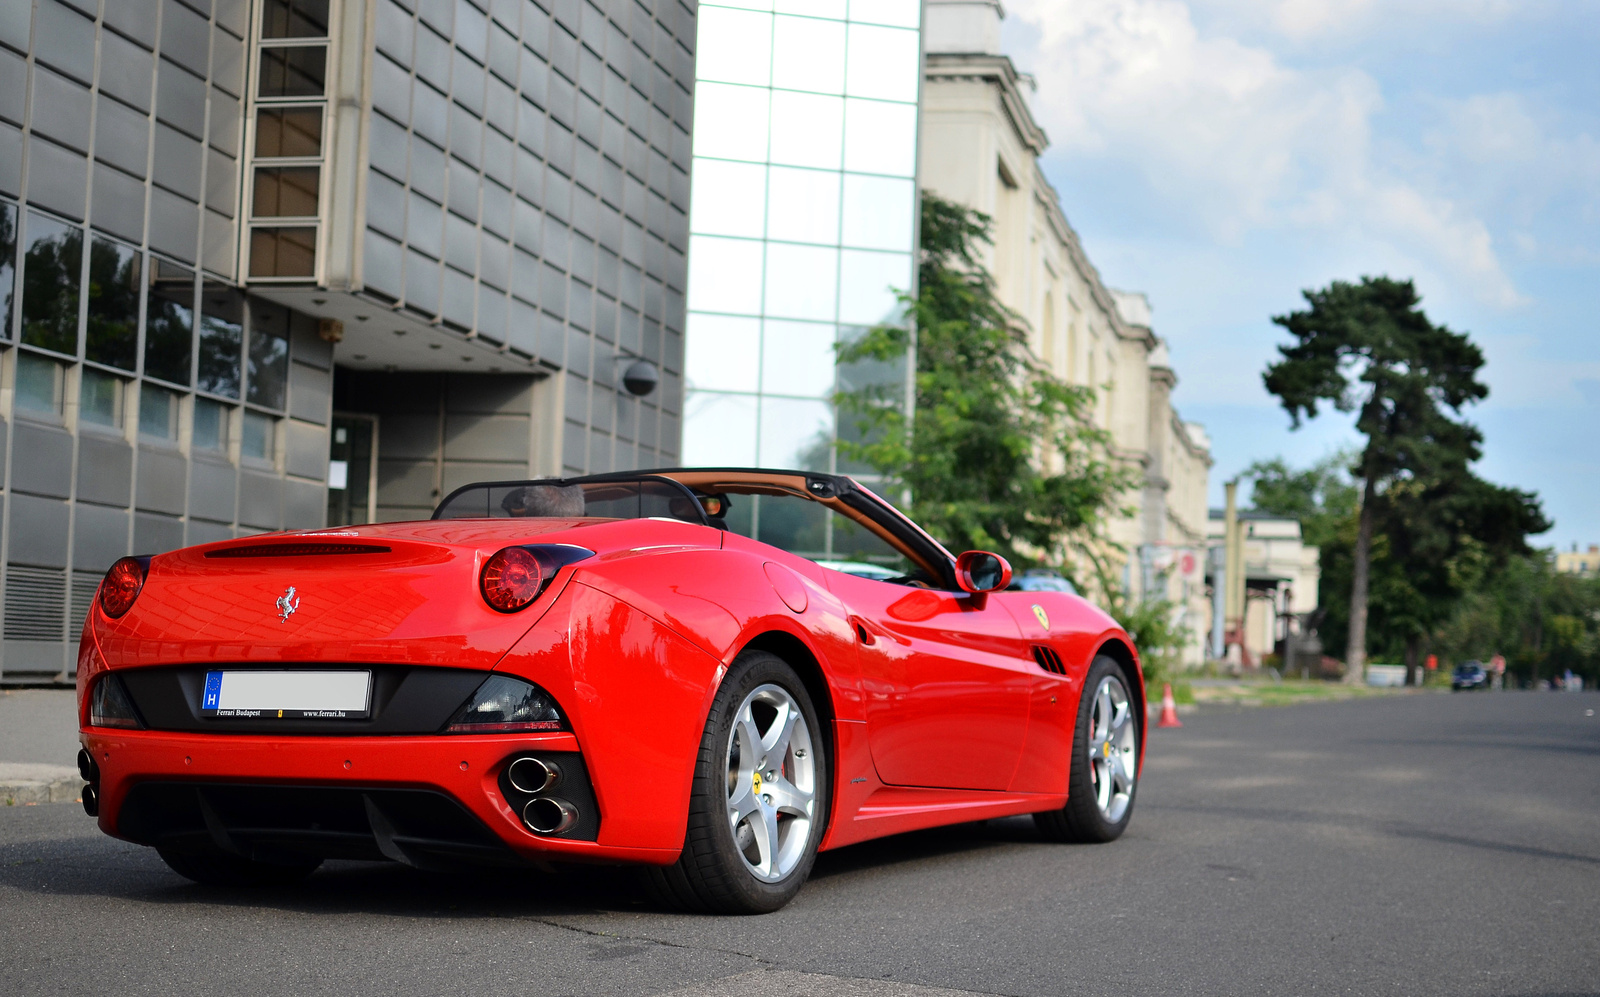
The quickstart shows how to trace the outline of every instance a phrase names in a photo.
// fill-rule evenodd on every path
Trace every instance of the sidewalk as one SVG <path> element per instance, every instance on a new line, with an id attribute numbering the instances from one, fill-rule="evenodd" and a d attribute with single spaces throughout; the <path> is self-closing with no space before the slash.
<path id="1" fill-rule="evenodd" d="M 0 806 L 77 801 L 82 786 L 74 761 L 79 750 L 75 694 L 71 689 L 0 690 Z"/>

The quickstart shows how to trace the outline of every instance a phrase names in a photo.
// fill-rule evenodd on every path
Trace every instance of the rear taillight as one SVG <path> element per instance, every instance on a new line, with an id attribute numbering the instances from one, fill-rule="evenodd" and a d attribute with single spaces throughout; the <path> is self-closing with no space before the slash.
<path id="1" fill-rule="evenodd" d="M 91 699 L 89 722 L 92 726 L 137 729 L 145 727 L 121 679 L 115 673 L 103 675 L 96 681 Z"/>
<path id="2" fill-rule="evenodd" d="M 107 573 L 101 584 L 98 597 L 100 608 L 109 618 L 120 618 L 129 610 L 138 596 L 146 579 L 147 559 L 135 557 L 123 557 L 114 563 Z"/>
<path id="3" fill-rule="evenodd" d="M 483 597 L 490 607 L 500 612 L 511 613 L 522 609 L 534 601 L 562 567 L 593 556 L 593 551 L 572 545 L 544 544 L 504 548 L 490 557 L 481 571 L 480 586 Z"/>

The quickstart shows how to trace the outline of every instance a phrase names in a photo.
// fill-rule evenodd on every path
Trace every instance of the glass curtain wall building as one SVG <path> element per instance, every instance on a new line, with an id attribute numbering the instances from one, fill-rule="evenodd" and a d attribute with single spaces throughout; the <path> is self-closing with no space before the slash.
<path id="1" fill-rule="evenodd" d="M 691 207 L 683 460 L 688 465 L 765 466 L 846 472 L 833 455 L 837 429 L 830 399 L 840 381 L 834 345 L 873 325 L 898 318 L 898 294 L 913 283 L 921 9 L 916 0 L 717 0 L 699 5 Z"/>

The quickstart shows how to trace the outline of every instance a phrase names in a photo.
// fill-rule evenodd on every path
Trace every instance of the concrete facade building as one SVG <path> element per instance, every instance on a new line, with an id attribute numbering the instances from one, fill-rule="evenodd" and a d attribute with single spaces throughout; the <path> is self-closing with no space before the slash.
<path id="1" fill-rule="evenodd" d="M 73 670 L 77 629 L 100 576 L 114 559 L 265 530 L 424 516 L 444 492 L 471 479 L 601 471 L 678 462 L 696 22 L 694 4 L 677 0 L 18 0 L 0 6 L 0 484 L 1 681 L 46 679 Z M 643 360 L 658 372 L 658 387 L 641 398 L 619 389 L 622 370 Z"/>
<path id="2" fill-rule="evenodd" d="M 1024 319 L 1030 352 L 1062 380 L 1098 389 L 1096 422 L 1111 433 L 1117 453 L 1138 469 L 1143 483 L 1126 499 L 1134 513 L 1113 520 L 1109 534 L 1123 552 L 1108 552 L 1124 566 L 1124 584 L 1134 591 L 1171 598 L 1193 638 L 1184 655 L 1189 662 L 1200 662 L 1206 610 L 1203 563 L 1206 532 L 1206 483 L 1211 463 L 1208 439 L 1200 426 L 1182 421 L 1170 403 L 1176 379 L 1164 342 L 1153 332 L 1150 306 L 1144 295 L 1117 291 L 1104 285 L 1037 162 L 1049 141 L 1029 110 L 1026 93 L 1030 83 L 1000 50 L 1001 6 L 996 0 L 927 0 L 920 178 L 923 187 L 992 217 L 994 239 L 985 259 L 1003 301 Z"/>
<path id="3" fill-rule="evenodd" d="M 1559 573 L 1572 574 L 1588 577 L 1600 576 L 1600 545 L 1590 544 L 1586 551 L 1579 551 L 1575 543 L 1572 550 L 1557 552 L 1555 556 L 1555 570 Z"/>

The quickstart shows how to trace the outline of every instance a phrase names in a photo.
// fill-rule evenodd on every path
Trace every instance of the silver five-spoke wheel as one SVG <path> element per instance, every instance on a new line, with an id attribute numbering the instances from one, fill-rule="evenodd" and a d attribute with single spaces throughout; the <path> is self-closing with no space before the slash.
<path id="1" fill-rule="evenodd" d="M 752 875 L 765 882 L 777 882 L 792 872 L 806 854 L 816 812 L 816 763 L 812 736 L 799 704 L 784 688 L 768 682 L 750 691 L 737 709 L 727 750 L 727 813 L 737 849 Z"/>
<path id="2" fill-rule="evenodd" d="M 1091 725 L 1087 742 L 1087 753 L 1097 808 L 1105 820 L 1113 824 L 1121 821 L 1131 802 L 1137 770 L 1137 733 L 1130 696 L 1121 678 L 1114 674 L 1104 676 L 1095 689 L 1090 715 Z"/>

